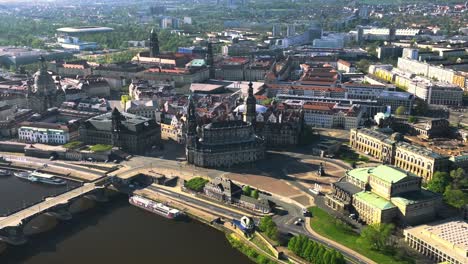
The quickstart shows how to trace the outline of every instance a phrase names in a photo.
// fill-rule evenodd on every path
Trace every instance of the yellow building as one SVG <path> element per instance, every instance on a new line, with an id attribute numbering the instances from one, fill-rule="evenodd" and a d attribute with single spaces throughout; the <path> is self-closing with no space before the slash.
<path id="1" fill-rule="evenodd" d="M 391 135 L 385 134 L 376 130 L 366 129 L 351 129 L 350 134 L 350 146 L 357 151 L 373 157 L 386 164 L 391 164 L 415 174 L 416 175 L 423 178 L 423 181 L 428 181 L 432 179 L 433 174 L 437 171 L 446 171 L 448 167 L 449 163 L 448 157 L 442 156 L 428 149 L 401 141 L 401 136 L 398 132 Z"/>
<path id="2" fill-rule="evenodd" d="M 405 241 L 409 244 L 409 246 L 421 253 L 429 257 L 436 262 L 444 262 L 454 264 L 464 264 L 468 263 L 468 223 L 461 220 L 455 220 L 451 221 L 448 221 L 408 228 L 404 230 Z"/>
<path id="3" fill-rule="evenodd" d="M 348 193 L 354 189 L 354 193 L 352 196 L 352 206 L 357 213 L 359 218 L 368 224 L 386 222 L 392 222 L 397 219 L 402 223 L 411 225 L 431 220 L 435 217 L 436 209 L 441 205 L 441 196 L 421 188 L 421 178 L 411 173 L 402 170 L 393 166 L 381 165 L 376 167 L 362 168 L 351 170 L 346 173 L 346 183 L 356 186 L 358 188 L 351 188 L 342 181 L 332 186 L 336 194 L 342 194 L 341 189 Z M 334 208 L 331 198 L 326 201 L 329 206 Z M 335 198 L 347 198 L 343 195 Z"/>
<path id="4" fill-rule="evenodd" d="M 460 73 L 456 73 L 453 78 L 453 82 L 452 83 L 457 85 L 464 89 L 464 91 L 467 87 L 466 86 L 466 76 L 464 74 Z"/>
<path id="5" fill-rule="evenodd" d="M 404 142 L 398 142 L 396 148 L 394 160 L 394 165 L 403 169 L 411 172 L 423 178 L 424 181 L 426 182 L 432 179 L 433 174 L 437 171 L 446 171 L 448 167 L 449 163 L 448 157 L 444 157 L 426 148 Z"/>

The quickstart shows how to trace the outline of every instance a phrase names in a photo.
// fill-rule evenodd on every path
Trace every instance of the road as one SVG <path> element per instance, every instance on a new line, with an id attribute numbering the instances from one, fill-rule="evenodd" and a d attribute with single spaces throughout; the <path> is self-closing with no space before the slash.
<path id="1" fill-rule="evenodd" d="M 300 218 L 304 220 L 305 218 L 302 213 L 302 207 L 299 206 L 292 203 L 286 203 L 280 200 L 270 197 L 268 198 L 276 203 L 279 207 L 284 208 L 288 213 L 284 215 L 276 215 L 272 218 L 277 225 L 279 230 L 285 233 L 290 233 L 296 235 L 304 235 L 317 242 L 327 246 L 328 247 L 333 248 L 343 254 L 349 263 L 360 263 L 365 264 L 369 262 L 363 260 L 358 256 L 350 252 L 350 253 L 344 251 L 338 246 L 331 243 L 322 238 L 311 233 L 307 230 L 305 226 L 306 222 L 303 222 L 299 225 L 295 225 L 294 222 Z"/>

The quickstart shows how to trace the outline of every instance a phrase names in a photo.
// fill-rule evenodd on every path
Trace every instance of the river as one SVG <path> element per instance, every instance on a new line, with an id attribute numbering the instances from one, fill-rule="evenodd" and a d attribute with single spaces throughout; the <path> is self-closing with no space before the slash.
<path id="1" fill-rule="evenodd" d="M 120 195 L 113 198 L 108 202 L 97 204 L 97 206 L 85 212 L 74 216 L 72 220 L 60 223 L 56 228 L 51 231 L 30 237 L 28 243 L 22 246 L 9 246 L 5 252 L 0 255 L 0 264 L 64 264 L 103 263 L 124 264 L 155 263 L 168 264 L 191 263 L 235 264 L 252 263 L 249 259 L 236 250 L 232 248 L 225 238 L 223 233 L 194 220 L 176 221 L 166 219 L 128 204 L 127 197 Z M 0 193 L 0 201 L 8 194 L 16 192 L 15 188 L 4 189 Z M 35 189 L 34 196 L 39 198 L 41 193 L 33 183 L 30 188 Z M 22 193 L 25 200 L 31 200 L 28 196 L 31 192 L 25 191 L 23 186 Z M 4 202 L 0 202 L 0 206 L 4 205 Z M 0 185 L 8 181 L 4 180 Z M 49 192 L 51 188 L 46 188 Z"/>

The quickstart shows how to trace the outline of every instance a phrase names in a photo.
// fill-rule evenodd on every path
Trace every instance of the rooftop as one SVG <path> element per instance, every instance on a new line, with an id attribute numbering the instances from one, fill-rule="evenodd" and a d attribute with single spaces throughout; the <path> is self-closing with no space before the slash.
<path id="1" fill-rule="evenodd" d="M 371 192 L 367 192 L 363 191 L 365 192 L 360 192 L 355 194 L 354 197 L 356 199 L 365 201 L 368 204 L 381 210 L 386 210 L 390 209 L 395 208 L 395 204 L 394 206 L 390 201 L 383 198 L 378 195 Z"/>
<path id="2" fill-rule="evenodd" d="M 381 165 L 374 168 L 369 169 L 370 174 L 371 174 L 376 177 L 383 181 L 390 183 L 396 183 L 404 180 L 410 177 L 418 178 L 417 176 L 413 174 L 396 167 L 387 165 Z"/>
<path id="3" fill-rule="evenodd" d="M 81 27 L 68 27 L 58 28 L 57 30 L 58 32 L 67 33 L 99 33 L 110 32 L 114 30 L 115 29 L 107 27 L 91 26 L 85 26 Z"/>
<path id="4" fill-rule="evenodd" d="M 368 182 L 368 178 L 370 173 L 369 171 L 373 168 L 371 167 L 367 167 L 365 168 L 358 168 L 351 170 L 350 169 L 347 173 L 347 175 L 353 178 L 355 178 L 362 182 Z"/>
<path id="5" fill-rule="evenodd" d="M 447 221 L 418 226 L 416 227 L 405 229 L 405 234 L 408 233 L 424 241 L 431 246 L 440 250 L 447 254 L 450 253 L 452 257 L 457 259 L 462 263 L 468 263 L 468 223 L 462 220 L 450 220 L 452 221 Z"/>
<path id="6" fill-rule="evenodd" d="M 438 194 L 422 189 L 419 191 L 415 191 L 402 194 L 397 197 L 393 197 L 391 198 L 391 202 L 398 205 L 398 204 L 409 205 L 418 203 L 440 197 Z"/>
<path id="7" fill-rule="evenodd" d="M 421 147 L 416 145 L 410 144 L 406 142 L 399 142 L 397 143 L 399 147 L 402 147 L 407 150 L 420 155 L 436 159 L 441 159 L 444 157 L 426 148 Z"/>

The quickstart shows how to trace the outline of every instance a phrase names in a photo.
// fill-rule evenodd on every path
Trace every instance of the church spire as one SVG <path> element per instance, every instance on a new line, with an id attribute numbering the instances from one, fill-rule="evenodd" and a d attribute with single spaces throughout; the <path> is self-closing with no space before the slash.
<path id="1" fill-rule="evenodd" d="M 192 95 L 190 95 L 188 99 L 189 99 L 189 102 L 187 110 L 187 131 L 189 135 L 195 135 L 196 133 L 197 124 L 196 121 L 196 111 L 194 101 Z"/>
<path id="2" fill-rule="evenodd" d="M 253 83 L 249 81 L 248 88 L 248 95 L 246 101 L 245 99 L 244 114 L 244 121 L 246 122 L 255 123 L 256 117 L 256 99 L 253 92 Z"/>
<path id="3" fill-rule="evenodd" d="M 121 122 L 123 119 L 123 117 L 119 110 L 115 107 L 114 108 L 111 114 L 112 137 L 112 142 L 113 146 L 120 148 L 120 138 L 121 126 Z"/>
<path id="4" fill-rule="evenodd" d="M 215 77 L 215 71 L 214 64 L 213 45 L 211 42 L 208 42 L 207 47 L 206 62 L 209 68 L 209 77 L 210 79 L 214 79 Z"/>
<path id="5" fill-rule="evenodd" d="M 157 34 L 154 28 L 151 31 L 149 40 L 150 50 L 150 57 L 154 57 L 160 54 L 159 45 L 158 35 Z"/>

